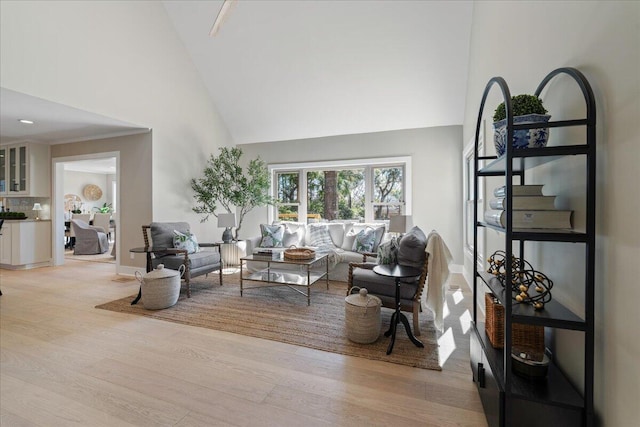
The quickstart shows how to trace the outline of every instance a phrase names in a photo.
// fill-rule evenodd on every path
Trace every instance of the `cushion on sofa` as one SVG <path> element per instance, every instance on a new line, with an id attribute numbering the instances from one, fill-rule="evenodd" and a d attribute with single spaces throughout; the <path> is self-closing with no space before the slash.
<path id="1" fill-rule="evenodd" d="M 220 254 L 216 251 L 200 251 L 200 252 L 189 255 L 190 268 L 194 270 L 204 266 L 214 265 L 220 263 Z M 158 264 L 164 264 L 165 268 L 171 269 L 177 271 L 184 261 L 184 254 L 179 254 L 177 255 L 169 255 L 161 258 L 153 260 L 154 269 Z"/>
<path id="2" fill-rule="evenodd" d="M 262 238 L 260 243 L 260 247 L 268 248 L 272 248 L 283 247 L 283 240 L 284 236 L 285 226 L 281 224 L 271 225 L 264 224 L 260 224 L 261 234 Z"/>
<path id="3" fill-rule="evenodd" d="M 354 250 L 353 248 L 355 237 L 359 232 L 368 228 L 373 228 L 375 231 L 375 237 L 373 246 L 372 251 L 375 252 L 382 240 L 385 230 L 384 224 L 375 223 L 371 224 L 363 223 L 357 223 L 353 224 L 345 224 L 345 230 L 343 242 L 341 247 L 345 250 L 350 251 Z"/>
<path id="4" fill-rule="evenodd" d="M 376 237 L 376 230 L 373 228 L 367 228 L 359 231 L 355 236 L 353 245 L 351 249 L 356 252 L 372 252 L 374 245 Z"/>
<path id="5" fill-rule="evenodd" d="M 396 264 L 398 259 L 398 246 L 397 239 L 393 238 L 379 245 L 377 252 L 377 264 Z"/>
<path id="6" fill-rule="evenodd" d="M 389 289 L 394 287 L 394 281 L 385 276 L 378 275 L 373 270 L 358 268 L 353 271 L 353 286 L 357 286 L 368 290 L 371 295 L 385 295 L 389 294 Z M 411 281 L 408 279 L 404 279 L 400 283 L 400 300 L 411 300 L 415 295 L 417 288 L 417 282 L 405 283 Z"/>
<path id="7" fill-rule="evenodd" d="M 329 246 L 333 246 L 333 242 L 329 233 L 328 228 L 326 224 L 308 224 L 308 231 L 309 237 L 307 240 L 310 246 L 317 247 Z"/>
<path id="8" fill-rule="evenodd" d="M 173 248 L 173 242 L 174 230 L 184 234 L 190 233 L 189 223 L 185 222 L 152 222 L 150 225 L 150 234 L 152 246 L 158 248 Z"/>
<path id="9" fill-rule="evenodd" d="M 415 225 L 409 232 L 402 237 L 399 243 L 398 256 L 398 264 L 422 269 L 426 256 L 426 252 L 427 238 L 423 231 Z"/>
<path id="10" fill-rule="evenodd" d="M 285 228 L 283 236 L 283 247 L 288 248 L 291 246 L 299 246 L 297 247 L 303 246 L 304 238 L 304 228 L 300 227 L 294 230 L 287 225 Z"/>
<path id="11" fill-rule="evenodd" d="M 327 226 L 330 236 L 334 246 L 338 248 L 342 246 L 344 238 L 344 224 L 340 223 L 328 223 Z"/>
<path id="12" fill-rule="evenodd" d="M 182 233 L 174 229 L 173 234 L 173 247 L 179 249 L 185 249 L 190 254 L 192 254 L 200 251 L 200 249 L 196 236 L 188 232 L 186 233 Z"/>

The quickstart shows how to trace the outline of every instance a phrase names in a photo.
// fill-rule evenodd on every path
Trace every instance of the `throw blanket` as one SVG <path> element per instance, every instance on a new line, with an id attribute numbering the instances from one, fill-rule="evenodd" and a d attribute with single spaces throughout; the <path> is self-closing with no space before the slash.
<path id="1" fill-rule="evenodd" d="M 339 253 L 344 251 L 337 249 L 333 244 L 329 244 L 325 245 L 314 247 L 314 249 L 318 255 L 324 255 L 324 254 L 328 255 L 329 268 L 330 270 L 334 269 L 337 264 L 343 261 L 343 257 L 341 253 Z"/>
<path id="2" fill-rule="evenodd" d="M 448 248 L 438 233 L 434 230 L 428 236 L 426 251 L 429 255 L 428 265 L 426 301 L 424 301 L 425 305 L 434 313 L 434 322 L 435 326 L 439 331 L 443 332 L 443 314 L 445 299 L 445 286 L 449 277 L 449 269 L 448 265 L 452 262 L 452 256 Z"/>

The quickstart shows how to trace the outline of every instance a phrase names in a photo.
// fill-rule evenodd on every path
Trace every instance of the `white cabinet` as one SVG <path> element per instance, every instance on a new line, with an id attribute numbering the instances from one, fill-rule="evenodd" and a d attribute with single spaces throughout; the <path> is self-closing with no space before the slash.
<path id="1" fill-rule="evenodd" d="M 17 196 L 50 197 L 50 147 L 44 144 L 28 143 L 0 146 L 0 194 L 4 196 Z"/>
<path id="2" fill-rule="evenodd" d="M 5 221 L 0 232 L 0 264 L 11 264 L 12 254 L 12 226 Z"/>
<path id="3" fill-rule="evenodd" d="M 0 236 L 0 267 L 11 269 L 24 269 L 47 265 L 51 265 L 52 258 L 51 249 L 51 221 L 46 220 L 36 221 L 24 220 L 22 221 L 5 221 L 2 228 L 2 236 Z"/>

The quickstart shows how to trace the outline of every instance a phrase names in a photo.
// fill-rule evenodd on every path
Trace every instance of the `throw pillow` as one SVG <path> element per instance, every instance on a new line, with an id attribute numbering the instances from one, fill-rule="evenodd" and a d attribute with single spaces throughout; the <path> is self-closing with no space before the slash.
<path id="1" fill-rule="evenodd" d="M 385 226 L 382 224 L 378 224 L 374 223 L 370 224 L 362 223 L 358 223 L 354 224 L 345 224 L 345 233 L 342 245 L 342 249 L 349 251 L 353 250 L 354 240 L 355 242 L 355 237 L 360 231 L 370 229 L 375 229 L 375 237 L 373 247 L 371 252 L 377 251 L 378 246 L 382 241 L 385 230 Z"/>
<path id="2" fill-rule="evenodd" d="M 304 235 L 304 228 L 301 227 L 294 231 L 288 226 L 285 227 L 283 238 L 283 246 L 287 248 L 294 246 L 302 246 L 302 239 Z"/>
<path id="3" fill-rule="evenodd" d="M 180 231 L 174 230 L 173 233 L 173 247 L 177 249 L 185 249 L 190 254 L 195 253 L 200 251 L 196 236 L 188 232 L 186 233 L 181 233 Z"/>
<path id="4" fill-rule="evenodd" d="M 426 257 L 426 253 L 427 237 L 421 229 L 415 226 L 406 234 L 402 237 L 399 243 L 398 256 L 398 264 L 418 268 L 422 268 Z"/>
<path id="5" fill-rule="evenodd" d="M 260 224 L 262 238 L 260 243 L 260 247 L 268 248 L 272 248 L 283 247 L 283 240 L 285 227 L 282 224 L 274 225 Z"/>
<path id="6" fill-rule="evenodd" d="M 329 245 L 333 246 L 333 242 L 330 236 L 328 229 L 325 225 L 309 225 L 309 242 L 310 246 L 317 247 L 329 246 Z"/>
<path id="7" fill-rule="evenodd" d="M 372 228 L 368 228 L 360 231 L 356 234 L 353 245 L 351 249 L 356 252 L 362 253 L 363 252 L 369 252 L 373 251 L 376 235 L 376 230 Z"/>
<path id="8" fill-rule="evenodd" d="M 377 252 L 377 264 L 396 264 L 398 261 L 398 246 L 397 239 L 393 238 L 386 242 L 379 245 Z"/>

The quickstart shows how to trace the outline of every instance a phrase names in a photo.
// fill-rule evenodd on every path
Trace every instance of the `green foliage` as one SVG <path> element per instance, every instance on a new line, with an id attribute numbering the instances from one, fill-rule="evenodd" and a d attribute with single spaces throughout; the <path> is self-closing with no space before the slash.
<path id="1" fill-rule="evenodd" d="M 93 207 L 93 211 L 94 210 L 100 213 L 111 213 L 112 209 L 112 205 L 111 203 L 107 203 L 105 202 L 102 207 Z M 77 212 L 71 211 L 74 213 L 79 213 L 81 212 Z"/>
<path id="2" fill-rule="evenodd" d="M 255 207 L 273 204 L 274 200 L 269 194 L 270 181 L 267 166 L 260 158 L 250 160 L 245 172 L 240 165 L 240 159 L 242 155 L 242 149 L 235 147 L 231 148 L 222 147 L 218 156 L 211 155 L 203 172 L 202 177 L 191 180 L 191 185 L 197 205 L 193 208 L 194 213 L 205 214 L 201 222 L 207 221 L 210 215 L 218 216 L 216 210 L 220 204 L 228 213 L 237 212 L 237 226 L 235 232 L 236 240 L 245 215 Z"/>
<path id="3" fill-rule="evenodd" d="M 0 219 L 21 219 L 26 218 L 26 214 L 22 212 L 0 212 Z"/>
<path id="4" fill-rule="evenodd" d="M 521 94 L 511 98 L 513 113 L 513 117 L 530 114 L 546 114 L 547 112 L 543 105 L 542 100 L 533 95 Z M 503 101 L 495 110 L 493 118 L 494 122 L 502 120 L 506 118 L 506 109 Z"/>

